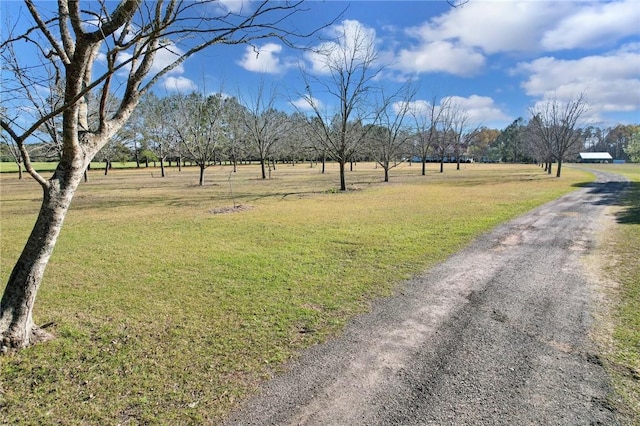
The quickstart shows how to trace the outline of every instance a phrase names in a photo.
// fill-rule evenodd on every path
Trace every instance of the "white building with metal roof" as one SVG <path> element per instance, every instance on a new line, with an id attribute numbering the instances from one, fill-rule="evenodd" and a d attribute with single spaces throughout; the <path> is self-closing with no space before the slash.
<path id="1" fill-rule="evenodd" d="M 609 163 L 613 161 L 613 157 L 607 152 L 580 152 L 579 155 L 579 161 L 585 163 Z"/>

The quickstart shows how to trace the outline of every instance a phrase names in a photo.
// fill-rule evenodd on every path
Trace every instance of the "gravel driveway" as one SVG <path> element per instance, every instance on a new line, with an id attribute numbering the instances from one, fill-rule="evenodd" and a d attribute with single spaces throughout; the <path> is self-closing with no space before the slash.
<path id="1" fill-rule="evenodd" d="M 617 425 L 615 414 L 606 401 L 610 390 L 606 373 L 588 336 L 592 319 L 590 313 L 596 298 L 583 259 L 594 247 L 607 205 L 613 203 L 626 184 L 621 176 L 597 172 L 597 182 L 534 210 L 483 235 L 468 247 L 441 264 L 403 284 L 397 295 L 374 304 L 372 311 L 351 321 L 342 336 L 303 352 L 302 356 L 288 365 L 285 372 L 264 385 L 260 392 L 231 417 L 229 424 L 250 425 Z"/>

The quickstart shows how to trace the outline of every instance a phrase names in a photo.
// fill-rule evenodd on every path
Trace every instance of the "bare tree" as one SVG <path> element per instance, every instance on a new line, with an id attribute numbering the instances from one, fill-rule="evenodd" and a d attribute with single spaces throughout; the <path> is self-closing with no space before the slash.
<path id="1" fill-rule="evenodd" d="M 439 163 L 439 172 L 442 173 L 444 172 L 444 162 L 449 160 L 453 153 L 453 144 L 451 132 L 449 131 L 438 130 L 436 133 L 436 137 L 433 145 L 432 145 L 435 156 Z"/>
<path id="2" fill-rule="evenodd" d="M 416 128 L 416 140 L 415 149 L 417 154 L 421 160 L 421 174 L 426 176 L 426 165 L 429 155 L 433 150 L 437 151 L 440 133 L 440 129 L 443 113 L 448 107 L 449 97 L 442 100 L 440 106 L 436 105 L 437 101 L 437 97 L 433 96 L 431 103 L 423 102 L 416 102 L 412 104 L 412 108 L 411 115 L 413 116 Z"/>
<path id="3" fill-rule="evenodd" d="M 204 172 L 216 159 L 222 148 L 226 135 L 225 116 L 226 118 L 225 107 L 226 102 L 224 96 L 220 93 L 206 97 L 196 92 L 186 96 L 178 95 L 174 96 L 176 107 L 173 113 L 172 131 L 176 134 L 186 157 L 200 168 L 199 185 L 204 185 Z"/>
<path id="4" fill-rule="evenodd" d="M 325 124 L 321 118 L 314 116 L 316 117 L 307 118 L 306 123 L 306 135 L 308 136 L 311 148 L 315 156 L 316 162 L 319 158 L 322 163 L 321 169 L 321 173 L 324 174 L 326 170 L 327 150 L 327 142 L 325 139 L 326 129 Z"/>
<path id="5" fill-rule="evenodd" d="M 312 144 L 310 143 L 309 130 L 307 123 L 307 117 L 299 112 L 296 112 L 288 117 L 289 124 L 286 129 L 286 133 L 284 136 L 285 141 L 281 144 L 284 152 L 284 157 L 290 160 L 292 165 L 295 166 L 297 162 L 305 160 L 313 150 Z"/>
<path id="6" fill-rule="evenodd" d="M 242 117 L 245 125 L 247 141 L 252 145 L 260 160 L 261 168 L 261 176 L 263 180 L 267 178 L 266 170 L 267 164 L 275 150 L 276 144 L 280 141 L 281 135 L 285 134 L 289 121 L 286 114 L 276 110 L 274 106 L 276 98 L 276 93 L 273 89 L 267 97 L 264 91 L 264 84 L 261 82 L 256 92 L 256 96 L 244 103 L 246 108 Z"/>
<path id="7" fill-rule="evenodd" d="M 226 137 L 222 146 L 222 150 L 233 166 L 233 172 L 237 172 L 237 163 L 244 158 L 248 151 L 247 142 L 247 130 L 244 123 L 244 115 L 247 109 L 234 97 L 225 98 L 225 115 Z"/>
<path id="8" fill-rule="evenodd" d="M 377 123 L 370 137 L 370 151 L 376 161 L 384 170 L 384 181 L 389 182 L 389 171 L 398 165 L 402 156 L 408 152 L 408 143 L 412 135 L 406 125 L 406 121 L 412 109 L 412 101 L 415 94 L 415 89 L 410 85 L 406 85 L 401 91 L 394 95 L 389 97 L 382 97 L 381 103 L 377 109 L 379 111 Z M 395 102 L 394 103 L 394 99 L 399 99 Z"/>
<path id="9" fill-rule="evenodd" d="M 309 72 L 303 74 L 306 85 L 306 92 L 303 96 L 312 110 L 316 119 L 310 128 L 316 141 L 331 158 L 339 163 L 340 173 L 340 190 L 346 191 L 345 164 L 350 161 L 361 146 L 366 136 L 366 129 L 371 129 L 371 126 L 363 126 L 362 122 L 376 120 L 375 108 L 370 103 L 377 89 L 373 84 L 376 77 L 383 69 L 377 65 L 378 55 L 375 49 L 373 35 L 361 26 L 345 21 L 341 27 L 337 40 L 324 46 L 324 50 L 316 54 L 316 59 L 322 66 L 321 75 L 313 78 Z M 326 110 L 314 96 L 314 88 L 318 88 L 336 103 L 336 107 Z M 326 79 L 321 78 L 326 75 Z"/>
<path id="10" fill-rule="evenodd" d="M 140 118 L 137 122 L 137 130 L 141 135 L 146 145 L 160 162 L 161 177 L 165 177 L 165 161 L 174 144 L 177 139 L 177 132 L 171 124 L 172 118 L 175 118 L 175 113 L 182 114 L 180 110 L 186 108 L 184 105 L 178 105 L 178 98 L 174 97 L 170 97 L 160 98 L 152 93 L 147 93 L 142 99 L 137 108 Z"/>
<path id="11" fill-rule="evenodd" d="M 440 106 L 440 118 L 436 124 L 436 130 L 434 147 L 434 151 L 440 161 L 440 174 L 444 171 L 443 163 L 446 161 L 451 162 L 455 161 L 457 170 L 460 170 L 460 163 L 463 149 L 466 150 L 470 142 L 478 130 L 478 127 L 472 129 L 469 126 L 470 121 L 468 112 L 461 108 L 461 106 L 454 103 L 451 98 L 447 98 Z"/>
<path id="12" fill-rule="evenodd" d="M 457 137 L 455 129 L 457 113 L 457 107 L 451 103 L 451 98 L 446 98 L 440 105 L 439 119 L 435 124 L 435 139 L 432 147 L 434 153 L 440 164 L 440 173 L 444 173 L 444 161 L 450 161 L 454 158 L 456 139 Z"/>
<path id="13" fill-rule="evenodd" d="M 14 113 L 2 111 L 0 125 L 19 148 L 27 171 L 43 188 L 43 201 L 34 227 L 11 273 L 0 304 L 0 332 L 3 351 L 27 346 L 35 342 L 48 339 L 50 335 L 32 322 L 32 311 L 45 269 L 53 250 L 75 192 L 90 161 L 107 142 L 128 120 L 141 97 L 168 72 L 193 55 L 213 45 L 246 43 L 269 37 L 277 37 L 290 46 L 292 38 L 311 35 L 285 29 L 293 16 L 302 10 L 302 1 L 286 2 L 263 1 L 244 8 L 237 13 L 226 10 L 216 1 L 133 0 L 86 2 L 81 5 L 79 0 L 59 0 L 55 3 L 24 0 L 31 22 L 26 30 L 16 33 L 16 28 L 24 28 L 24 15 L 20 16 L 21 26 L 12 23 L 0 42 L 0 55 L 4 62 L 17 48 L 30 50 L 41 59 L 39 64 L 19 63 L 32 55 L 20 55 L 15 66 L 2 72 L 2 93 L 4 106 L 17 110 L 25 107 L 34 96 L 53 79 L 64 82 L 63 103 L 42 116 L 36 115 L 26 124 L 24 114 L 19 121 Z M 61 159 L 52 177 L 48 179 L 34 171 L 26 144 L 44 123 L 58 116 L 62 117 L 62 144 Z M 90 93 L 95 93 L 98 115 L 96 122 L 90 126 L 88 118 L 88 102 Z M 159 70 L 153 66 L 158 52 L 167 52 L 174 57 L 170 63 Z M 110 114 L 107 107 L 112 87 L 119 87 L 120 103 Z M 118 81 L 123 72 L 126 76 L 125 81 Z"/>
<path id="14" fill-rule="evenodd" d="M 52 159 L 59 160 L 62 152 L 62 116 L 50 116 L 51 111 L 58 109 L 64 102 L 64 91 L 65 83 L 55 71 L 50 69 L 45 69 L 46 73 L 39 79 L 36 79 L 28 73 L 22 72 L 22 66 L 14 44 L 5 44 L 0 51 L 3 64 L 3 70 L 8 70 L 10 75 L 15 75 L 15 79 L 9 83 L 3 78 L 2 84 L 7 86 L 7 90 L 2 90 L 3 102 L 9 104 L 16 100 L 21 107 L 12 109 L 3 108 L 2 117 L 7 121 L 12 123 L 19 128 L 23 115 L 30 115 L 41 122 L 38 128 L 34 129 L 32 136 L 33 141 L 37 141 L 40 145 L 41 150 L 45 157 Z M 20 152 L 20 146 L 11 140 L 15 151 Z M 18 155 L 21 165 L 23 161 L 22 154 Z"/>
<path id="15" fill-rule="evenodd" d="M 534 130 L 535 121 L 537 121 L 537 118 L 533 117 L 527 124 L 524 131 L 527 143 L 527 149 L 530 154 L 544 169 L 548 174 L 552 174 L 552 162 L 553 160 L 551 156 L 550 151 Z"/>
<path id="16" fill-rule="evenodd" d="M 556 177 L 561 177 L 562 162 L 570 156 L 576 154 L 581 147 L 580 127 L 582 119 L 587 110 L 585 95 L 581 94 L 576 98 L 563 102 L 555 98 L 548 99 L 529 109 L 532 116 L 528 126 L 531 134 L 533 143 L 537 145 L 537 151 L 543 155 L 547 161 L 558 161 Z"/>
<path id="17" fill-rule="evenodd" d="M 20 181 L 23 177 L 23 165 L 22 154 L 20 150 L 16 144 L 10 139 L 5 131 L 0 131 L 0 144 L 6 147 L 6 150 L 16 164 L 18 168 L 18 178 Z"/>
<path id="18" fill-rule="evenodd" d="M 449 111 L 450 127 L 449 132 L 451 135 L 453 153 L 455 157 L 456 165 L 456 169 L 460 171 L 460 164 L 463 150 L 466 152 L 471 142 L 479 130 L 480 126 L 470 127 L 470 117 L 468 112 L 464 110 L 458 105 L 452 105 Z"/>
<path id="19" fill-rule="evenodd" d="M 112 137 L 109 140 L 96 155 L 95 158 L 99 160 L 101 159 L 105 162 L 104 175 L 106 176 L 111 169 L 113 161 L 118 161 L 123 163 L 129 159 L 131 153 L 129 149 L 126 145 L 126 141 L 130 138 L 130 132 L 125 126 Z"/>

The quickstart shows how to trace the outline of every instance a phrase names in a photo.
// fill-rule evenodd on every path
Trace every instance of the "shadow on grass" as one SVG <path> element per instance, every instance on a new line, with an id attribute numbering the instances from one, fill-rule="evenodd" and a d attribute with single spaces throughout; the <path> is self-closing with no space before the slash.
<path id="1" fill-rule="evenodd" d="M 574 185 L 576 187 L 585 188 L 589 188 L 588 194 L 599 196 L 595 202 L 598 205 L 617 206 L 623 207 L 620 211 L 616 213 L 616 219 L 619 224 L 640 224 L 640 182 L 629 182 L 621 179 L 616 181 L 579 183 Z"/>
<path id="2" fill-rule="evenodd" d="M 290 191 L 283 187 L 283 191 L 271 191 L 262 193 L 235 191 L 231 194 L 210 193 L 202 191 L 184 192 L 182 197 L 177 197 L 173 194 L 148 196 L 143 194 L 139 196 L 127 195 L 116 195 L 109 197 L 96 197 L 91 194 L 83 194 L 75 197 L 72 203 L 72 209 L 77 211 L 97 209 L 104 210 L 125 207 L 169 206 L 174 207 L 197 206 L 201 205 L 205 208 L 209 208 L 209 204 L 216 203 L 233 202 L 237 204 L 247 204 L 269 198 L 304 197 L 325 194 L 331 192 L 326 190 L 306 191 Z M 38 198 L 32 201 L 42 202 Z M 186 187 L 185 191 L 189 191 L 190 187 Z M 201 188 L 199 185 L 192 188 Z"/>
<path id="3" fill-rule="evenodd" d="M 623 210 L 617 214 L 617 219 L 620 224 L 640 224 L 640 182 L 633 182 L 630 183 L 628 192 L 623 195 L 622 200 Z"/>
<path id="4" fill-rule="evenodd" d="M 500 176 L 499 178 L 490 180 L 482 176 L 468 177 L 470 176 L 463 176 L 451 178 L 452 171 L 447 177 L 447 185 L 459 187 L 468 187 L 494 185 L 499 185 L 511 183 L 538 182 L 548 179 L 558 179 L 553 175 L 532 173 L 507 176 Z M 445 175 L 436 175 L 440 177 Z"/>

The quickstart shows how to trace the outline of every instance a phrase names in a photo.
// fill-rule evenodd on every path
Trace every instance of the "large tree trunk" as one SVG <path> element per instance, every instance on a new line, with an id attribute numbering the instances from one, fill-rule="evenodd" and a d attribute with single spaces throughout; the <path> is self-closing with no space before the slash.
<path id="1" fill-rule="evenodd" d="M 2 337 L 1 347 L 3 351 L 13 348 L 21 348 L 44 340 L 48 340 L 51 336 L 33 323 L 32 312 L 38 290 L 61 228 L 75 191 L 83 177 L 84 167 L 80 167 L 71 171 L 64 171 L 59 167 L 55 174 L 44 189 L 43 200 L 35 225 L 19 258 L 11 273 L 9 280 L 0 303 L 0 333 Z"/>
<path id="2" fill-rule="evenodd" d="M 422 171 L 421 169 L 422 176 L 425 176 L 426 174 L 426 162 L 427 160 L 425 155 L 422 159 Z"/>
<path id="3" fill-rule="evenodd" d="M 266 179 L 266 168 L 264 156 L 260 158 L 261 171 L 262 179 Z"/>
<path id="4" fill-rule="evenodd" d="M 557 170 L 556 173 L 556 177 L 560 177 L 561 175 L 562 160 L 558 160 Z"/>
<path id="5" fill-rule="evenodd" d="M 203 163 L 199 165 L 200 169 L 199 182 L 199 186 L 203 186 L 204 184 L 204 172 L 206 167 Z"/>
<path id="6" fill-rule="evenodd" d="M 341 160 L 339 161 L 340 169 L 340 190 L 342 191 L 346 191 L 346 187 L 345 168 L 345 161 Z"/>

